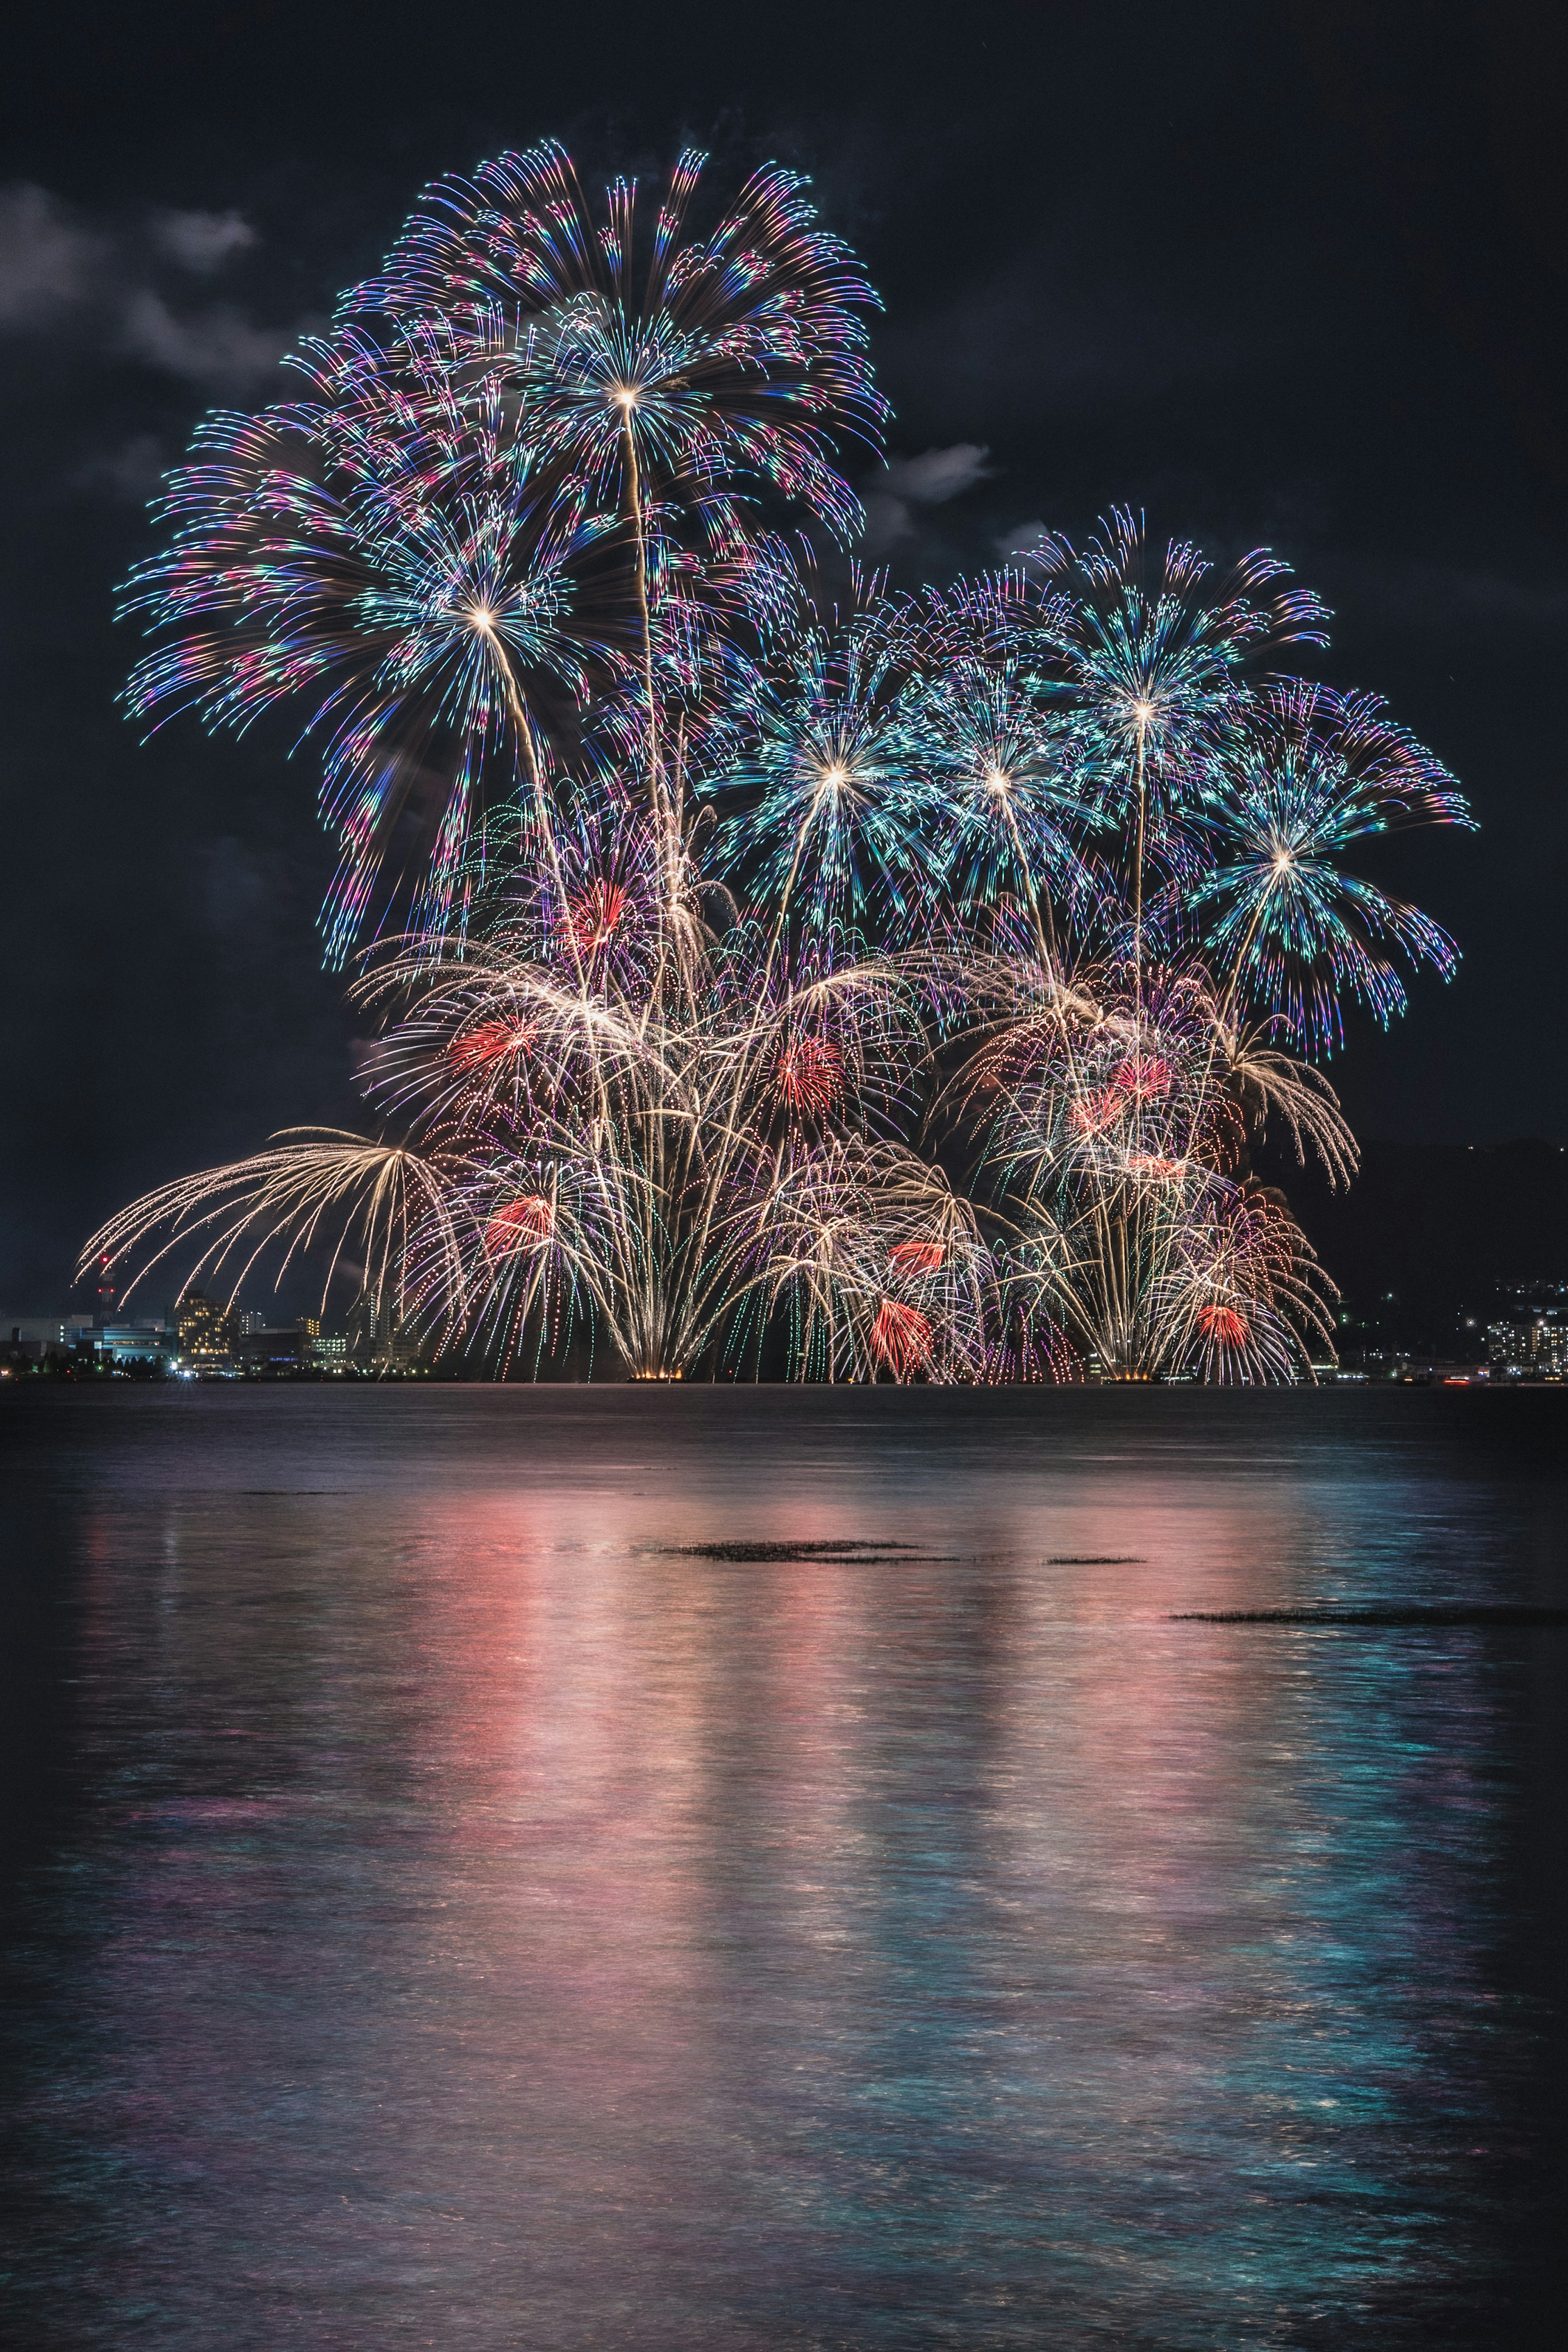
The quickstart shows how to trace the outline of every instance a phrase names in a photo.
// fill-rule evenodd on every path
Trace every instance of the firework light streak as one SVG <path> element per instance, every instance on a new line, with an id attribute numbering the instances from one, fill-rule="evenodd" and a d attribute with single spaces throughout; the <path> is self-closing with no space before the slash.
<path id="1" fill-rule="evenodd" d="M 911 597 L 854 570 L 841 610 L 823 610 L 780 523 L 789 507 L 848 541 L 860 509 L 839 468 L 847 438 L 877 446 L 885 414 L 864 352 L 871 286 L 787 172 L 759 172 L 727 212 L 703 211 L 702 158 L 685 155 L 655 203 L 619 180 L 591 205 L 562 150 L 546 145 L 430 190 L 386 264 L 298 359 L 304 395 L 252 415 L 210 416 L 161 503 L 164 546 L 133 573 L 125 602 L 155 635 L 128 689 L 132 712 L 156 724 L 183 708 L 235 730 L 287 707 L 321 751 L 323 813 L 342 849 L 324 921 L 329 961 L 360 954 L 351 995 L 380 1024 L 361 1080 L 378 1134 L 287 1133 L 256 1157 L 165 1186 L 110 1219 L 85 1254 L 237 1286 L 255 1266 L 352 1268 L 389 1322 L 499 1371 L 537 1368 L 584 1331 L 641 1378 L 775 1361 L 800 1379 L 983 1381 L 1105 1374 L 1289 1381 L 1329 1341 L 1332 1286 L 1253 1153 L 1274 1132 L 1347 1182 L 1356 1150 L 1321 1069 L 1350 1003 L 1385 1022 L 1406 1005 L 1402 964 L 1455 968 L 1447 934 L 1341 864 L 1353 843 L 1415 823 L 1469 823 L 1451 777 L 1371 698 L 1260 674 L 1287 645 L 1323 643 L 1323 608 L 1264 550 L 1221 575 L 1189 544 L 1151 549 L 1138 518 L 1114 512 L 1082 548 L 1049 536 L 1002 572 Z"/>

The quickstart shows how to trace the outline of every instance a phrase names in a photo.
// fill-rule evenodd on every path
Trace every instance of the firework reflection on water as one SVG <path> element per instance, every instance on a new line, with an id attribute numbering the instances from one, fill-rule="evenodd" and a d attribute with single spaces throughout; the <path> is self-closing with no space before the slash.
<path id="1" fill-rule="evenodd" d="M 35 2182 L 10 2289 L 37 2342 L 413 2347 L 434 2338 L 559 2352 L 629 2334 L 642 2347 L 1262 2344 L 1472 2347 L 1501 2326 L 1527 2345 L 1544 2215 L 1561 2023 L 1529 1961 L 1544 1887 L 1521 1825 L 1561 1804 L 1537 1715 L 1561 1633 L 1173 1623 L 1170 1612 L 1366 1601 L 1560 1601 L 1561 1454 L 1540 1421 L 1560 1399 L 1204 1391 L 159 1391 L 41 1400 L 17 1491 L 17 1532 L 54 1576 L 69 1647 L 68 1801 L 26 1897 L 27 1966 L 4 2030 L 23 2067 Z"/>

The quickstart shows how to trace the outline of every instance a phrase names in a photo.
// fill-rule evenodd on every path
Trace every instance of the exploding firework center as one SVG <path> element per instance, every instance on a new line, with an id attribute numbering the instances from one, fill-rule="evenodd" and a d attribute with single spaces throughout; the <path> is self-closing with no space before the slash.
<path id="1" fill-rule="evenodd" d="M 1139 1102 L 1161 1098 L 1168 1095 L 1171 1088 L 1171 1075 L 1168 1062 L 1161 1055 L 1134 1055 L 1118 1067 L 1113 1076 L 1113 1085 Z"/>
<path id="2" fill-rule="evenodd" d="M 988 791 L 994 795 L 1002 796 L 1009 791 L 1012 780 L 1009 773 L 1001 768 L 994 765 L 987 770 L 984 781 Z"/>
<path id="3" fill-rule="evenodd" d="M 621 925 L 627 907 L 627 893 L 623 886 L 598 877 L 568 903 L 567 926 L 580 955 L 590 955 L 609 945 Z"/>
<path id="4" fill-rule="evenodd" d="M 875 1359 L 888 1366 L 899 1379 L 905 1377 L 927 1360 L 932 1345 L 932 1326 L 928 1318 L 917 1309 L 899 1301 L 885 1299 L 881 1302 L 871 1329 L 871 1344 Z"/>
<path id="5" fill-rule="evenodd" d="M 507 1202 L 492 1215 L 484 1228 L 486 1252 L 493 1258 L 508 1255 L 546 1239 L 553 1229 L 554 1213 L 549 1200 L 538 1195 L 526 1195 Z"/>
<path id="6" fill-rule="evenodd" d="M 1235 1308 L 1218 1304 L 1209 1304 L 1199 1308 L 1197 1318 L 1197 1323 L 1209 1338 L 1223 1346 L 1237 1348 L 1244 1346 L 1249 1339 L 1249 1324 Z"/>
<path id="7" fill-rule="evenodd" d="M 946 1245 L 938 1241 L 910 1240 L 894 1244 L 889 1251 L 890 1265 L 904 1272 L 929 1273 L 940 1270 L 946 1260 Z"/>
<path id="8" fill-rule="evenodd" d="M 449 1049 L 451 1059 L 463 1069 L 476 1070 L 513 1054 L 527 1054 L 538 1034 L 536 1024 L 520 1019 L 488 1021 L 454 1040 Z"/>
<path id="9" fill-rule="evenodd" d="M 782 1048 L 776 1066 L 779 1096 L 795 1111 L 826 1112 L 843 1092 L 842 1051 L 831 1042 L 809 1037 L 793 1040 Z"/>
<path id="10" fill-rule="evenodd" d="M 1128 1093 L 1116 1087 L 1082 1096 L 1071 1105 L 1068 1117 L 1068 1124 L 1075 1132 L 1087 1136 L 1098 1135 L 1122 1117 L 1131 1098 Z"/>

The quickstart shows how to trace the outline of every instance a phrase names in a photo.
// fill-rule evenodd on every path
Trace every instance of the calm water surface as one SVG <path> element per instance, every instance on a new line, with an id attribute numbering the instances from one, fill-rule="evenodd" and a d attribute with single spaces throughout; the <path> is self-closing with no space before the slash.
<path id="1" fill-rule="evenodd" d="M 17 1394 L 5 1398 L 8 1932 L 3 2038 L 13 2093 L 5 2233 L 15 2341 L 75 2347 L 495 2348 L 1030 2347 L 1473 2347 L 1555 2340 L 1563 2060 L 1564 1630 L 1180 1623 L 1171 1612 L 1357 1602 L 1567 1602 L 1565 1395 L 1359 1394 L 213 1388 Z M 864 1557 L 706 1558 L 682 1547 L 837 1543 Z"/>

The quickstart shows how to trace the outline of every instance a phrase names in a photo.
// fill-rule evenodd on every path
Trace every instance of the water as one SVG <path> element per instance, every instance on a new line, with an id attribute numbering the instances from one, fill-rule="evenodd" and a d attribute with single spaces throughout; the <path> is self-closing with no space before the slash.
<path id="1" fill-rule="evenodd" d="M 1147 2347 L 1546 2345 L 1558 2317 L 1565 1630 L 1172 1622 L 1171 1612 L 1342 1604 L 1566 1602 L 1563 1394 L 1305 1394 L 276 1388 L 37 1392 L 5 1399 L 11 1759 L 5 2049 L 15 2088 L 6 2234 L 14 2341 L 74 2347 L 495 2348 Z M 840 1543 L 866 1549 L 786 1559 L 700 1557 L 680 1547 Z"/>

